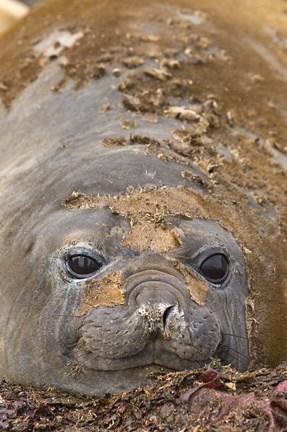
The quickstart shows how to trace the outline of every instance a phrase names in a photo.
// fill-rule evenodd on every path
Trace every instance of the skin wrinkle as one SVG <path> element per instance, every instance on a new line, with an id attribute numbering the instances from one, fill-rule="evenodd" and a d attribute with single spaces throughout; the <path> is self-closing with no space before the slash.
<path id="1" fill-rule="evenodd" d="M 135 273 L 134 275 L 130 276 L 126 279 L 126 290 L 129 297 L 129 301 L 134 300 L 134 293 L 139 291 L 139 286 L 147 283 L 151 284 L 155 279 L 149 275 L 147 270 L 143 272 Z M 173 291 L 176 295 L 177 290 L 181 295 L 179 299 L 179 304 L 182 308 L 184 304 L 184 296 L 188 293 L 185 288 L 177 277 L 177 276 L 169 275 L 167 281 L 164 280 L 163 277 L 165 274 L 162 270 L 159 275 L 160 276 L 157 282 L 161 282 L 170 287 L 172 293 Z M 150 275 L 153 277 L 154 269 Z M 143 273 L 146 275 L 143 279 Z M 171 281 L 170 276 L 173 277 Z M 182 302 L 181 297 L 183 297 L 183 301 Z M 139 282 L 136 282 L 138 278 Z M 156 270 L 155 274 L 157 274 Z"/>

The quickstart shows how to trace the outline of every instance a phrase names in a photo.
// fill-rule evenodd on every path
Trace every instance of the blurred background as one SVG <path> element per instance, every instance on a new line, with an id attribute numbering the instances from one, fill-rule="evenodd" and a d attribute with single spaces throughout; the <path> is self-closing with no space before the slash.
<path id="1" fill-rule="evenodd" d="M 27 0 L 23 1 L 17 0 L 0 0 L 0 34 L 4 32 L 16 21 L 28 13 L 30 8 L 34 4 L 39 0 Z"/>

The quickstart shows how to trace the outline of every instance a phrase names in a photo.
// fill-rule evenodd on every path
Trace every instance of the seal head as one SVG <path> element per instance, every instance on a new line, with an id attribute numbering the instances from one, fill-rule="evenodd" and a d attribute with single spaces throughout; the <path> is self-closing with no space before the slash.
<path id="1" fill-rule="evenodd" d="M 99 195 L 97 182 L 89 185 L 90 195 L 74 192 L 65 200 L 65 206 L 44 218 L 30 228 L 29 244 L 21 263 L 22 268 L 29 271 L 29 278 L 22 278 L 33 288 L 30 292 L 30 310 L 39 310 L 36 316 L 28 315 L 22 295 L 10 308 L 10 316 L 20 316 L 29 321 L 29 326 L 11 322 L 7 330 L 6 360 L 10 370 L 18 371 L 14 379 L 23 382 L 49 383 L 69 390 L 100 394 L 122 390 L 141 383 L 149 370 L 177 370 L 201 366 L 216 358 L 241 370 L 247 368 L 249 355 L 246 324 L 245 303 L 248 293 L 248 286 L 244 258 L 235 238 L 216 222 L 202 219 L 208 210 L 208 194 L 190 181 L 183 185 L 177 164 L 164 162 L 152 157 L 133 153 L 123 148 L 120 157 L 115 158 L 112 152 L 93 161 L 92 168 L 96 174 L 101 169 L 100 179 L 106 179 L 112 164 L 117 187 L 122 182 L 123 160 L 126 166 L 126 178 L 129 188 L 115 195 L 109 193 L 109 183 L 105 182 Z M 156 173 L 151 183 L 148 173 L 152 167 Z M 206 195 L 207 203 L 202 207 L 201 196 Z M 31 371 L 27 381 L 27 368 Z M 130 185 L 134 177 L 136 184 Z M 169 182 L 177 183 L 168 187 Z"/>

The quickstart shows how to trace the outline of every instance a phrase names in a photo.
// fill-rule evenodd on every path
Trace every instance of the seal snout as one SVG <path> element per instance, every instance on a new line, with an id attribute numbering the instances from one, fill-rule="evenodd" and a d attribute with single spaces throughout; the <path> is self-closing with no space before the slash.
<path id="1" fill-rule="evenodd" d="M 152 337 L 162 338 L 165 340 L 170 340 L 172 336 L 173 330 L 176 326 L 184 330 L 184 323 L 183 321 L 184 315 L 182 311 L 180 312 L 177 305 L 171 305 L 163 303 L 157 303 L 155 304 L 146 304 L 141 306 L 138 311 L 144 321 L 148 322 L 148 330 Z"/>
<path id="2" fill-rule="evenodd" d="M 168 268 L 166 273 L 161 266 L 160 270 L 150 269 L 141 271 L 129 276 L 126 280 L 125 288 L 128 298 L 129 307 L 133 310 L 137 310 L 141 316 L 148 324 L 148 329 L 151 334 L 158 334 L 158 337 L 163 337 L 167 340 L 171 338 L 171 333 L 174 333 L 175 328 L 175 324 L 183 330 L 185 326 L 184 319 L 184 310 L 190 299 L 187 291 L 182 281 L 174 271 Z"/>
<path id="3" fill-rule="evenodd" d="M 104 278 L 114 282 L 121 280 L 121 288 L 125 298 L 125 303 L 114 305 L 100 305 L 93 308 L 85 315 L 81 329 L 81 337 L 77 349 L 76 355 L 87 366 L 94 369 L 111 370 L 125 369 L 155 364 L 161 365 L 172 369 L 182 369 L 205 363 L 215 352 L 221 340 L 220 326 L 214 314 L 210 313 L 205 305 L 199 305 L 193 300 L 184 275 L 163 257 L 148 255 L 133 260 L 122 274 L 122 279 L 108 277 Z M 105 285 L 101 288 L 112 289 L 110 285 Z"/>

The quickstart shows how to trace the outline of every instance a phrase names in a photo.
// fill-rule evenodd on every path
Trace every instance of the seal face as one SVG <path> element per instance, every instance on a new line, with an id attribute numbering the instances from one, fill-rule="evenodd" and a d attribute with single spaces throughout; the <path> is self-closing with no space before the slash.
<path id="1" fill-rule="evenodd" d="M 107 371 L 129 369 L 146 366 L 157 365 L 172 369 L 190 368 L 207 363 L 214 357 L 218 357 L 226 363 L 231 363 L 240 370 L 246 368 L 248 361 L 248 348 L 244 309 L 244 304 L 248 291 L 243 257 L 233 237 L 216 224 L 209 221 L 184 221 L 177 217 L 170 221 L 165 229 L 173 232 L 178 245 L 162 253 L 153 250 L 140 251 L 131 247 L 123 247 L 122 243 L 129 230 L 125 222 L 105 210 L 89 216 L 84 228 L 69 235 L 70 242 L 51 255 L 51 275 L 57 274 L 59 279 L 52 297 L 74 293 L 74 300 L 53 305 L 47 305 L 47 319 L 52 312 L 55 317 L 55 329 L 51 333 L 61 347 L 61 354 L 66 356 L 74 363 L 84 368 Z M 241 319 L 232 319 L 240 309 Z M 73 341 L 72 348 L 68 348 L 67 341 Z M 77 228 L 77 219 L 70 225 Z M 42 324 L 45 329 L 48 324 L 44 320 Z M 68 336 L 62 337 L 63 329 Z M 83 219 L 87 217 L 84 210 Z M 82 242 L 87 234 L 87 240 Z M 70 315 L 71 309 L 75 315 Z"/>
<path id="2" fill-rule="evenodd" d="M 179 260 L 175 251 L 171 257 L 151 252 L 143 253 L 138 256 L 123 260 L 122 264 L 116 272 L 108 275 L 108 280 L 112 281 L 116 277 L 116 289 L 122 292 L 124 304 L 115 308 L 100 306 L 94 310 L 90 310 L 83 319 L 76 354 L 77 359 L 84 359 L 86 365 L 92 368 L 107 370 L 131 368 L 155 364 L 174 369 L 189 368 L 209 362 L 211 357 L 218 356 L 229 363 L 235 358 L 234 363 L 236 367 L 245 367 L 248 351 L 246 341 L 239 343 L 235 338 L 235 349 L 228 343 L 230 327 L 226 318 L 228 313 L 216 313 L 216 309 L 222 310 L 220 297 L 233 296 L 237 285 L 232 275 L 239 263 L 235 263 L 229 269 L 230 255 L 222 246 L 207 244 L 206 249 L 200 252 L 188 247 L 193 240 L 192 238 L 185 238 L 184 250 L 186 255 Z M 245 326 L 244 321 L 235 325 L 231 332 L 235 334 L 244 334 Z M 244 289 L 246 285 L 246 278 L 240 281 L 241 292 L 238 298 L 238 306 L 244 299 Z M 96 285 L 95 294 L 109 287 L 103 278 Z M 204 273 L 213 273 L 213 285 L 208 286 L 204 278 Z M 88 300 L 90 300 L 94 283 L 90 283 Z M 230 251 L 238 253 L 235 243 Z M 235 303 L 233 298 L 227 307 Z M 238 355 L 232 356 L 232 348 Z M 202 260 L 204 255 L 203 265 L 198 263 Z M 226 267 L 221 264 L 224 259 Z M 219 290 L 225 291 L 221 296 Z M 206 295 L 208 302 L 203 300 Z M 208 228 L 203 222 L 203 228 Z"/>
<path id="3" fill-rule="evenodd" d="M 27 329 L 10 327 L 7 336 L 14 351 L 7 351 L 7 363 L 16 370 L 33 361 L 35 372 L 34 381 L 58 383 L 63 388 L 101 394 L 107 391 L 127 388 L 127 383 L 121 379 L 129 377 L 128 386 L 141 382 L 143 373 L 160 368 L 167 370 L 179 370 L 201 366 L 216 358 L 241 370 L 247 369 L 249 352 L 245 315 L 245 303 L 248 293 L 248 285 L 243 254 L 233 236 L 215 222 L 182 216 L 188 212 L 201 212 L 195 197 L 203 194 L 195 188 L 179 186 L 166 187 L 146 185 L 141 178 L 141 186 L 116 195 L 85 195 L 75 192 L 65 201 L 65 207 L 33 227 L 30 245 L 26 261 L 41 256 L 33 273 L 33 286 L 38 287 L 31 299 L 31 304 L 42 304 L 39 322 L 29 325 L 36 330 L 31 336 L 30 344 L 37 344 L 37 356 L 32 361 L 27 344 Z M 143 166 L 145 172 L 150 166 L 150 157 L 127 154 L 130 178 Z M 172 180 L 176 176 L 177 164 L 167 164 L 163 174 Z M 18 303 L 10 313 L 19 314 Z M 159 173 L 163 162 L 155 160 Z M 23 355 L 14 357 L 15 347 Z M 98 385 L 99 375 L 103 382 Z M 102 165 L 99 157 L 97 164 Z"/>
<path id="4" fill-rule="evenodd" d="M 8 380 L 25 384 L 57 386 L 62 389 L 98 395 L 125 390 L 146 383 L 149 372 L 176 370 L 201 366 L 215 359 L 244 371 L 250 363 L 262 358 L 266 364 L 276 364 L 286 356 L 286 334 L 281 332 L 274 339 L 274 333 L 286 323 L 286 286 L 284 280 L 286 218 L 282 190 L 284 171 L 274 167 L 278 154 L 261 150 L 268 141 L 261 142 L 267 131 L 250 120 L 254 107 L 247 94 L 241 112 L 243 125 L 238 125 L 231 109 L 237 104 L 238 88 L 247 64 L 255 68 L 254 50 L 219 24 L 211 24 L 205 13 L 191 14 L 177 10 L 178 1 L 170 8 L 153 1 L 151 9 L 138 9 L 128 0 L 129 15 L 113 0 L 115 15 L 105 12 L 103 2 L 80 2 L 83 14 L 75 14 L 76 1 L 62 2 L 57 7 L 66 9 L 61 23 L 51 23 L 54 1 L 44 3 L 27 18 L 35 27 L 26 30 L 25 47 L 18 43 L 16 28 L 12 59 L 0 63 L 0 78 L 12 86 L 1 87 L 0 124 L 1 133 L 0 190 L 1 278 L 0 333 L 0 374 Z M 261 88 L 257 95 L 258 118 L 274 119 Z M 229 67 L 230 59 L 220 45 L 225 39 L 240 68 Z M 36 27 L 42 12 L 47 14 L 48 28 Z M 24 79 L 12 74 L 17 62 Z M 260 69 L 270 78 L 270 69 L 260 62 Z M 281 102 L 274 86 L 272 100 Z M 31 49 L 31 56 L 22 61 Z M 150 35 L 151 28 L 158 34 Z"/>

